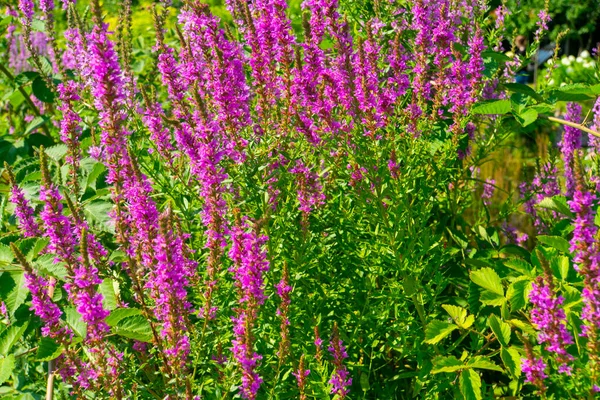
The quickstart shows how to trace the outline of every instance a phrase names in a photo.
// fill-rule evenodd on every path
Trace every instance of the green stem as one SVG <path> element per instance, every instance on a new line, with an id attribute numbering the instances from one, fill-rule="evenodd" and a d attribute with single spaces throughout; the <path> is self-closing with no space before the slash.
<path id="1" fill-rule="evenodd" d="M 559 118 L 547 116 L 540 116 L 553 122 L 572 127 L 583 131 L 593 135 L 597 137 L 600 137 L 600 133 L 593 130 L 581 124 L 576 123 L 564 120 Z"/>

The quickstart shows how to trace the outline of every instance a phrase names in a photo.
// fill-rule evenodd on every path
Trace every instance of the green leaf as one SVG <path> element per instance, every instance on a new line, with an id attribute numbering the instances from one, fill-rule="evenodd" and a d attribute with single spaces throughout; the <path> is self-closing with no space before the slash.
<path id="1" fill-rule="evenodd" d="M 0 297 L 5 302 L 7 309 L 12 316 L 15 312 L 25 301 L 29 292 L 25 285 L 24 273 L 21 271 L 11 271 L 3 273 L 0 277 Z"/>
<path id="2" fill-rule="evenodd" d="M 48 156 L 49 157 L 55 161 L 59 161 L 67 154 L 68 150 L 68 149 L 67 145 L 63 144 L 58 144 L 50 147 L 46 148 L 45 147 L 45 152 Z"/>
<path id="3" fill-rule="evenodd" d="M 466 368 L 462 361 L 458 360 L 456 357 L 452 356 L 446 357 L 441 356 L 437 357 L 433 360 L 433 368 L 431 373 L 434 374 L 445 372 L 454 372 Z"/>
<path id="4" fill-rule="evenodd" d="M 492 314 L 488 319 L 488 323 L 494 334 L 499 342 L 503 347 L 507 347 L 510 341 L 511 335 L 511 330 L 510 325 L 506 323 L 499 319 L 496 315 Z"/>
<path id="5" fill-rule="evenodd" d="M 96 201 L 86 204 L 84 207 L 84 213 L 89 221 L 101 229 L 105 231 L 110 233 L 114 233 L 114 223 L 109 213 L 113 208 L 113 204 L 105 201 Z"/>
<path id="6" fill-rule="evenodd" d="M 0 384 L 2 384 L 8 380 L 12 374 L 13 370 L 14 370 L 15 364 L 14 355 L 10 355 L 4 358 L 0 358 Z"/>
<path id="7" fill-rule="evenodd" d="M 6 264 L 10 264 L 13 260 L 14 259 L 14 255 L 10 248 L 10 247 L 7 246 L 3 244 L 0 244 L 0 265 Z"/>
<path id="8" fill-rule="evenodd" d="M 467 361 L 467 366 L 471 368 L 491 370 L 501 372 L 503 372 L 502 368 L 495 364 L 489 357 L 479 356 L 475 356 Z"/>
<path id="9" fill-rule="evenodd" d="M 118 302 L 117 295 L 118 287 L 118 283 L 116 280 L 109 278 L 105 278 L 101 283 L 98 288 L 99 293 L 104 297 L 102 301 L 105 309 L 109 310 L 113 310 L 117 308 Z"/>
<path id="10" fill-rule="evenodd" d="M 436 344 L 449 335 L 455 330 L 458 329 L 458 326 L 446 322 L 435 320 L 430 322 L 427 326 L 425 334 L 425 338 L 424 342 L 430 344 Z"/>
<path id="11" fill-rule="evenodd" d="M 555 196 L 553 197 L 546 197 L 543 199 L 536 205 L 537 207 L 559 212 L 560 213 L 570 218 L 574 218 L 574 214 L 571 212 L 566 199 L 564 196 Z"/>
<path id="12" fill-rule="evenodd" d="M 113 332 L 121 336 L 132 339 L 144 342 L 151 342 L 153 338 L 151 327 L 149 322 L 141 315 L 137 315 L 123 318 L 117 325 L 113 327 Z"/>
<path id="13" fill-rule="evenodd" d="M 9 354 L 12 348 L 21 338 L 25 332 L 28 326 L 28 321 L 20 325 L 13 325 L 4 330 L 0 336 L 0 354 L 5 355 Z"/>
<path id="14" fill-rule="evenodd" d="M 68 275 L 68 272 L 63 262 L 55 262 L 56 257 L 51 254 L 45 254 L 41 256 L 33 263 L 37 270 L 40 271 L 44 275 L 48 275 L 57 279 L 61 281 L 64 281 Z"/>
<path id="15" fill-rule="evenodd" d="M 96 182 L 98 178 L 106 169 L 106 168 L 102 163 L 98 162 L 98 163 L 94 164 L 93 168 L 89 174 L 86 179 L 86 185 L 84 186 L 92 188 L 95 190 L 97 186 L 97 182 Z"/>
<path id="16" fill-rule="evenodd" d="M 459 381 L 459 385 L 461 393 L 464 397 L 465 400 L 482 400 L 481 387 L 481 380 L 479 374 L 471 369 L 464 369 L 461 374 Z"/>
<path id="17" fill-rule="evenodd" d="M 24 135 L 26 135 L 30 133 L 44 124 L 49 121 L 49 118 L 41 116 L 37 117 L 35 117 L 27 126 L 25 130 Z"/>
<path id="18" fill-rule="evenodd" d="M 570 262 L 569 257 L 565 256 L 555 256 L 550 261 L 550 266 L 555 276 L 560 277 L 563 281 L 567 280 L 570 269 Z"/>
<path id="19" fill-rule="evenodd" d="M 499 295 L 503 297 L 504 293 L 500 277 L 498 275 L 493 269 L 487 267 L 475 271 L 471 271 L 470 276 L 471 280 L 476 284 L 481 287 L 491 292 Z"/>
<path id="20" fill-rule="evenodd" d="M 38 77 L 33 80 L 32 85 L 32 92 L 35 96 L 37 98 L 41 101 L 45 103 L 53 103 L 55 96 L 53 92 L 47 85 L 46 81 L 40 77 Z"/>
<path id="21" fill-rule="evenodd" d="M 66 320 L 67 325 L 81 338 L 85 338 L 87 333 L 87 324 L 83 321 L 81 316 L 79 312 L 73 307 L 65 308 Z"/>
<path id="22" fill-rule="evenodd" d="M 526 109 L 520 112 L 514 114 L 516 120 L 524 127 L 525 127 L 536 121 L 538 118 L 538 113 L 535 109 L 529 108 Z"/>
<path id="23" fill-rule="evenodd" d="M 502 360 L 505 366 L 510 373 L 514 377 L 519 377 L 521 373 L 521 357 L 518 351 L 513 347 L 507 348 L 502 348 L 500 354 Z"/>
<path id="24" fill-rule="evenodd" d="M 559 236 L 552 236 L 538 235 L 537 238 L 539 242 L 550 247 L 554 248 L 567 254 L 570 254 L 570 246 L 569 242 L 565 239 Z"/>
<path id="25" fill-rule="evenodd" d="M 513 93 L 518 93 L 526 95 L 533 98 L 539 102 L 543 100 L 543 99 L 534 89 L 527 85 L 518 83 L 505 83 L 503 86 L 508 90 Z"/>
<path id="26" fill-rule="evenodd" d="M 531 286 L 531 282 L 525 279 L 523 280 L 515 281 L 509 285 L 507 292 L 507 296 L 510 306 L 511 312 L 519 311 L 526 305 L 528 301 L 527 296 L 529 290 Z"/>
<path id="27" fill-rule="evenodd" d="M 36 353 L 36 361 L 44 362 L 53 360 L 60 356 L 64 351 L 64 347 L 55 342 L 54 340 L 48 337 L 42 337 L 39 343 L 37 352 Z"/>
<path id="28" fill-rule="evenodd" d="M 26 71 L 19 74 L 15 77 L 14 81 L 17 86 L 22 86 L 32 81 L 39 76 L 39 72 L 30 71 Z"/>
<path id="29" fill-rule="evenodd" d="M 116 326 L 119 322 L 125 318 L 138 315 L 141 315 L 141 310 L 136 308 L 117 308 L 112 310 L 110 314 L 106 319 L 107 324 L 112 327 Z"/>
<path id="30" fill-rule="evenodd" d="M 443 307 L 453 319 L 456 324 L 461 328 L 466 329 L 470 327 L 474 321 L 474 316 L 467 316 L 467 310 L 461 307 L 450 305 L 442 305 L 442 309 Z"/>
<path id="31" fill-rule="evenodd" d="M 510 100 L 506 99 L 500 100 L 494 100 L 481 102 L 475 105 L 472 110 L 473 114 L 499 115 L 508 113 L 511 109 L 511 104 Z"/>
<path id="32" fill-rule="evenodd" d="M 487 290 L 483 290 L 480 295 L 480 300 L 482 304 L 490 306 L 502 306 L 506 303 L 506 298 L 504 296 Z"/>

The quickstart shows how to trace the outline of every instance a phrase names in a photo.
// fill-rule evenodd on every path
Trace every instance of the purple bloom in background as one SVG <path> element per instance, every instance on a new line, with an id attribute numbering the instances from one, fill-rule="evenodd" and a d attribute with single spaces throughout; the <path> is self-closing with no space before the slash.
<path id="1" fill-rule="evenodd" d="M 559 372 L 571 375 L 572 367 L 568 364 L 574 359 L 566 350 L 566 346 L 574 343 L 572 335 L 567 331 L 566 324 L 566 316 L 562 305 L 564 298 L 556 294 L 553 279 L 552 272 L 547 262 L 542 256 L 540 259 L 544 270 L 543 275 L 538 277 L 535 283 L 532 283 L 532 289 L 529 295 L 529 300 L 534 306 L 531 312 L 531 319 L 538 330 L 538 342 L 541 344 L 546 344 L 546 349 L 550 352 L 555 354 L 559 365 Z"/>
<path id="2" fill-rule="evenodd" d="M 12 182 L 11 195 L 10 200 L 15 206 L 15 214 L 18 220 L 22 234 L 26 237 L 38 237 L 42 235 L 37 222 L 35 219 L 35 210 L 31 207 L 29 202 L 25 197 L 23 190 L 17 186 L 14 182 Z"/>
<path id="3" fill-rule="evenodd" d="M 329 382 L 332 385 L 331 394 L 337 394 L 339 399 L 345 398 L 349 392 L 349 388 L 352 383 L 352 378 L 351 378 L 348 370 L 344 364 L 344 360 L 348 357 L 345 346 L 340 338 L 337 323 L 334 323 L 332 336 L 328 350 L 333 357 L 334 370 Z"/>
<path id="4" fill-rule="evenodd" d="M 496 181 L 493 179 L 489 179 L 485 181 L 483 189 L 482 198 L 484 202 L 484 204 L 488 206 L 491 205 L 491 198 L 492 198 L 495 191 L 495 185 Z"/>
<path id="5" fill-rule="evenodd" d="M 593 114 L 593 121 L 591 129 L 597 132 L 600 132 L 600 95 L 596 101 L 594 105 L 592 110 Z M 599 155 L 600 153 L 600 139 L 594 135 L 588 134 L 590 144 Z"/>
<path id="6" fill-rule="evenodd" d="M 534 218 L 534 225 L 538 233 L 542 233 L 547 231 L 548 227 L 534 207 L 547 197 L 552 197 L 560 194 L 561 192 L 558 182 L 558 171 L 557 167 L 548 162 L 541 167 L 534 177 L 530 186 L 524 182 L 520 183 L 519 190 L 522 197 L 530 196 L 524 203 L 524 208 L 526 212 Z M 557 215 L 553 211 L 553 216 Z"/>
<path id="7" fill-rule="evenodd" d="M 538 14 L 538 18 L 539 18 L 536 24 L 538 28 L 536 32 L 535 33 L 535 41 L 539 41 L 541 38 L 544 32 L 548 30 L 548 24 L 551 20 L 551 18 L 546 9 L 542 9 Z"/>
<path id="8" fill-rule="evenodd" d="M 566 191 L 565 195 L 569 198 L 573 196 L 576 184 L 573 167 L 574 159 L 574 154 L 577 149 L 581 148 L 581 130 L 569 126 L 565 126 L 563 136 L 559 146 L 561 150 L 564 167 L 564 174 L 566 181 Z M 567 103 L 567 113 L 565 119 L 571 122 L 579 123 L 581 118 L 581 106 L 576 103 Z"/>
<path id="9" fill-rule="evenodd" d="M 300 204 L 299 209 L 304 214 L 308 214 L 316 208 L 324 204 L 326 198 L 317 173 L 311 171 L 301 160 L 297 160 L 296 165 L 289 169 L 289 172 L 298 176 L 298 199 Z"/>
<path id="10" fill-rule="evenodd" d="M 32 0 L 19 0 L 19 8 L 23 15 L 24 15 L 25 19 L 30 20 L 33 18 L 34 12 L 34 8 L 35 6 Z"/>

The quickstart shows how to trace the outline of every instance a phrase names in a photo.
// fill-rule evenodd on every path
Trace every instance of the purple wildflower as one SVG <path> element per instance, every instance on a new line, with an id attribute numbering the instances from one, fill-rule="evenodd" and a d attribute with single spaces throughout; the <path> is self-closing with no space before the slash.
<path id="1" fill-rule="evenodd" d="M 349 372 L 343 362 L 348 356 L 345 346 L 340 338 L 337 323 L 334 323 L 332 336 L 328 350 L 333 357 L 334 371 L 329 382 L 332 385 L 331 394 L 337 394 L 339 399 L 345 398 L 349 392 L 349 386 L 351 386 L 352 382 Z"/>
<path id="2" fill-rule="evenodd" d="M 569 198 L 573 196 L 576 184 L 573 167 L 574 157 L 574 152 L 581 147 L 581 130 L 569 126 L 565 126 L 563 136 L 559 146 L 561 150 L 564 167 L 564 173 L 566 181 L 566 196 Z M 568 121 L 579 123 L 581 116 L 581 106 L 576 103 L 567 103 L 567 114 L 565 118 Z"/>

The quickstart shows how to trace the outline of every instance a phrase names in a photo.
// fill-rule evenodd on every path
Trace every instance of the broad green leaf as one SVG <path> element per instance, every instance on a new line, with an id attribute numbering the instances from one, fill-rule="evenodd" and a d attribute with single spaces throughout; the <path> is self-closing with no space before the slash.
<path id="1" fill-rule="evenodd" d="M 25 301 L 29 292 L 25 285 L 24 273 L 21 271 L 11 271 L 2 274 L 0 277 L 0 297 L 5 302 L 7 309 L 12 316 L 15 312 Z"/>
<path id="2" fill-rule="evenodd" d="M 44 250 L 48 243 L 49 243 L 49 239 L 47 238 L 38 238 L 35 243 L 35 244 L 32 249 L 28 254 L 27 257 L 30 262 L 33 258 L 38 256 L 42 250 Z"/>
<path id="3" fill-rule="evenodd" d="M 65 309 L 66 318 L 66 322 L 69 327 L 81 338 L 85 338 L 87 334 L 87 324 L 83 321 L 80 313 L 73 307 L 69 307 Z"/>
<path id="4" fill-rule="evenodd" d="M 479 369 L 484 369 L 496 371 L 503 372 L 502 368 L 497 365 L 487 357 L 481 356 L 477 356 L 468 360 L 467 367 Z"/>
<path id="5" fill-rule="evenodd" d="M 555 256 L 550 261 L 550 266 L 555 276 L 560 278 L 561 280 L 566 281 L 570 270 L 570 262 L 569 257 L 565 256 Z"/>
<path id="6" fill-rule="evenodd" d="M 10 264 L 13 260 L 14 259 L 14 255 L 11 250 L 10 247 L 3 244 L 0 244 L 0 266 Z"/>
<path id="7" fill-rule="evenodd" d="M 536 110 L 531 108 L 528 108 L 520 112 L 514 114 L 516 120 L 524 127 L 525 127 L 536 121 L 538 117 L 538 113 Z"/>
<path id="8" fill-rule="evenodd" d="M 518 93 L 526 95 L 535 99 L 538 101 L 542 101 L 543 99 L 534 89 L 527 85 L 518 83 L 506 83 L 502 85 L 511 92 L 514 93 Z"/>
<path id="9" fill-rule="evenodd" d="M 525 275 L 531 276 L 532 269 L 532 265 L 524 260 L 514 258 L 506 261 L 503 264 L 510 268 Z"/>
<path id="10" fill-rule="evenodd" d="M 461 374 L 459 381 L 459 385 L 462 396 L 463 395 L 465 400 L 482 400 L 481 387 L 481 380 L 479 374 L 475 371 L 471 369 L 464 369 Z"/>
<path id="11" fill-rule="evenodd" d="M 475 105 L 472 110 L 473 114 L 481 114 L 494 115 L 505 114 L 511 111 L 511 104 L 510 100 L 503 99 L 501 100 L 497 100 L 487 101 L 481 102 Z"/>
<path id="12" fill-rule="evenodd" d="M 4 330 L 0 336 L 0 354 L 4 355 L 8 355 L 13 347 L 21 338 L 27 329 L 28 323 L 26 322 L 20 325 L 13 325 Z"/>
<path id="13" fill-rule="evenodd" d="M 57 279 L 61 281 L 64 281 L 68 275 L 68 272 L 63 262 L 55 262 L 56 257 L 51 254 L 44 254 L 37 259 L 33 264 L 39 272 L 40 271 L 44 275 L 48 275 Z"/>
<path id="14" fill-rule="evenodd" d="M 557 236 L 552 236 L 539 235 L 537 238 L 539 242 L 550 247 L 554 248 L 567 254 L 570 254 L 570 249 L 569 251 L 570 246 L 569 242 L 565 239 L 561 237 Z"/>
<path id="15" fill-rule="evenodd" d="M 141 315 L 141 310 L 136 308 L 117 308 L 112 310 L 110 314 L 106 319 L 107 324 L 112 327 L 116 326 L 119 322 L 125 318 L 138 315 Z"/>
<path id="16" fill-rule="evenodd" d="M 97 180 L 100 176 L 106 169 L 106 168 L 102 163 L 98 162 L 93 166 L 93 167 L 86 179 L 86 185 L 84 186 L 92 188 L 95 190 L 97 186 Z"/>
<path id="17" fill-rule="evenodd" d="M 54 161 L 58 161 L 62 159 L 67 153 L 68 151 L 68 147 L 64 144 L 58 144 L 47 148 L 45 148 L 45 152 L 48 156 L 50 158 L 54 160 Z"/>
<path id="18" fill-rule="evenodd" d="M 471 271 L 470 276 L 471 280 L 476 284 L 492 292 L 501 296 L 504 296 L 504 291 L 502 285 L 501 280 L 497 273 L 492 269 L 488 267 L 473 271 Z"/>
<path id="19" fill-rule="evenodd" d="M 526 305 L 528 301 L 527 296 L 531 286 L 531 281 L 527 280 L 520 280 L 514 282 L 509 285 L 507 292 L 507 297 L 509 301 L 510 305 L 511 312 L 518 311 L 522 309 Z"/>
<path id="20" fill-rule="evenodd" d="M 507 347 L 510 341 L 511 335 L 511 330 L 510 325 L 506 323 L 499 319 L 496 315 L 492 314 L 488 319 L 488 323 L 494 334 L 499 342 L 503 347 Z"/>
<path id="21" fill-rule="evenodd" d="M 114 333 L 124 337 L 144 342 L 151 342 L 153 338 L 151 327 L 149 321 L 145 319 L 142 315 L 137 315 L 123 318 L 117 325 L 112 328 Z"/>
<path id="22" fill-rule="evenodd" d="M 506 298 L 503 296 L 493 292 L 487 290 L 483 290 L 480 295 L 480 300 L 484 305 L 493 306 L 502 306 L 506 303 Z"/>
<path id="23" fill-rule="evenodd" d="M 53 360 L 60 356 L 64 352 L 64 348 L 52 339 L 48 337 L 42 337 L 39 343 L 37 352 L 36 353 L 36 360 L 43 362 Z"/>
<path id="24" fill-rule="evenodd" d="M 26 71 L 21 73 L 16 76 L 15 77 L 14 81 L 17 86 L 22 86 L 32 81 L 39 76 L 39 73 L 34 71 Z"/>
<path id="25" fill-rule="evenodd" d="M 514 377 L 519 377 L 521 373 L 521 357 L 518 351 L 513 347 L 507 348 L 502 348 L 500 354 L 502 360 L 505 366 L 510 373 Z"/>
<path id="26" fill-rule="evenodd" d="M 113 204 L 105 201 L 97 201 L 86 204 L 84 207 L 84 213 L 89 221 L 93 223 L 96 226 L 109 233 L 114 233 L 114 223 L 112 219 L 109 214 L 113 209 Z"/>
<path id="27" fill-rule="evenodd" d="M 32 91 L 36 98 L 45 103 L 53 103 L 55 96 L 52 90 L 48 86 L 45 80 L 40 77 L 38 77 L 33 80 L 32 85 Z"/>
<path id="28" fill-rule="evenodd" d="M 445 357 L 439 356 L 441 357 L 436 357 L 433 361 L 433 368 L 431 373 L 435 374 L 445 372 L 454 372 L 466 368 L 462 361 L 459 360 L 453 356 Z"/>
<path id="29" fill-rule="evenodd" d="M 539 202 L 535 207 L 547 209 L 558 212 L 570 218 L 574 216 L 567 204 L 567 199 L 563 196 L 555 196 L 551 197 L 546 197 Z"/>
<path id="30" fill-rule="evenodd" d="M 118 290 L 118 282 L 113 279 L 109 278 L 105 278 L 99 286 L 98 291 L 103 297 L 102 301 L 105 308 L 110 311 L 116 309 L 118 304 L 117 298 L 116 289 Z"/>
<path id="31" fill-rule="evenodd" d="M 427 326 L 425 334 L 425 338 L 424 342 L 431 344 L 436 344 L 449 335 L 455 330 L 458 329 L 458 326 L 446 322 L 435 320 L 430 322 Z"/>
<path id="32" fill-rule="evenodd" d="M 14 355 L 10 353 L 10 355 L 4 358 L 0 357 L 0 385 L 7 381 L 10 377 L 14 369 L 15 365 Z"/>

